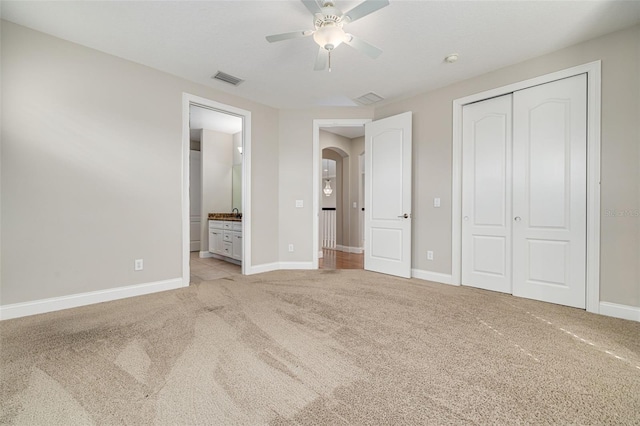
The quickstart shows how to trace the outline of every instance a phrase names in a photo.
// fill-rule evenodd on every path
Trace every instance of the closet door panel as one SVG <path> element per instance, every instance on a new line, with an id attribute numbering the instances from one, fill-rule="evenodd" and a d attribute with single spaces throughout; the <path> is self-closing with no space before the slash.
<path id="1" fill-rule="evenodd" d="M 514 93 L 513 104 L 514 141 L 513 156 L 513 295 L 581 308 L 585 308 L 586 265 L 586 74 L 533 87 Z"/>
<path id="2" fill-rule="evenodd" d="M 500 292 L 511 293 L 511 243 L 510 239 L 511 217 L 511 94 L 468 105 L 463 108 L 463 191 L 462 210 L 463 214 L 462 229 L 462 284 Z"/>

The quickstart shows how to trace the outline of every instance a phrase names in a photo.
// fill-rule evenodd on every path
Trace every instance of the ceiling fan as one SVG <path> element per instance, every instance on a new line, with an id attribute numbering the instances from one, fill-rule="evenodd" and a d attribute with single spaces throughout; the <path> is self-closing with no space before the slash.
<path id="1" fill-rule="evenodd" d="M 333 2 L 329 0 L 324 0 L 321 8 L 316 0 L 300 0 L 314 16 L 314 30 L 291 32 L 267 36 L 266 40 L 270 43 L 313 35 L 313 39 L 320 47 L 316 60 L 314 70 L 323 70 L 327 68 L 331 71 L 331 51 L 340 45 L 344 43 L 374 59 L 382 53 L 380 49 L 344 31 L 343 26 L 358 19 L 362 18 L 388 5 L 389 0 L 366 0 L 349 11 L 344 13 L 334 6 Z"/>

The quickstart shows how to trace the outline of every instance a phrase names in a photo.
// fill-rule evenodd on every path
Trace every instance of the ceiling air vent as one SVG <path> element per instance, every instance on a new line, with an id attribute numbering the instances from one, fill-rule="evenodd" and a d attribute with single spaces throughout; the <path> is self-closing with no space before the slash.
<path id="1" fill-rule="evenodd" d="M 232 85 L 237 86 L 243 82 L 244 80 L 240 78 L 231 75 L 220 71 L 219 71 L 211 78 L 218 80 L 219 80 Z"/>
<path id="2" fill-rule="evenodd" d="M 362 105 L 370 105 L 378 102 L 383 100 L 385 98 L 383 98 L 375 93 L 371 92 L 368 93 L 353 100 Z"/>

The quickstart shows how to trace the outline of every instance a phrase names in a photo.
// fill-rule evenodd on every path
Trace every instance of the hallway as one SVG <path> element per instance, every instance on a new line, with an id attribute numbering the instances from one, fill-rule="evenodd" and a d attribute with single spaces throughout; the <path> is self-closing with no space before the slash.
<path id="1" fill-rule="evenodd" d="M 364 254 L 358 254 L 348 253 L 336 250 L 327 249 L 323 249 L 323 258 L 319 259 L 319 269 L 364 269 Z"/>

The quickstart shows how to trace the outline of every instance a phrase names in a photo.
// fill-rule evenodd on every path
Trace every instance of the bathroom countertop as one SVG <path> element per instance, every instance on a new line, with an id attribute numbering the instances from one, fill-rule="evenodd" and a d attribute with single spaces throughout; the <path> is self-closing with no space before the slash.
<path id="1" fill-rule="evenodd" d="M 209 213 L 208 218 L 210 220 L 218 220 L 227 221 L 242 222 L 242 217 L 241 213 L 240 215 L 233 213 Z"/>

